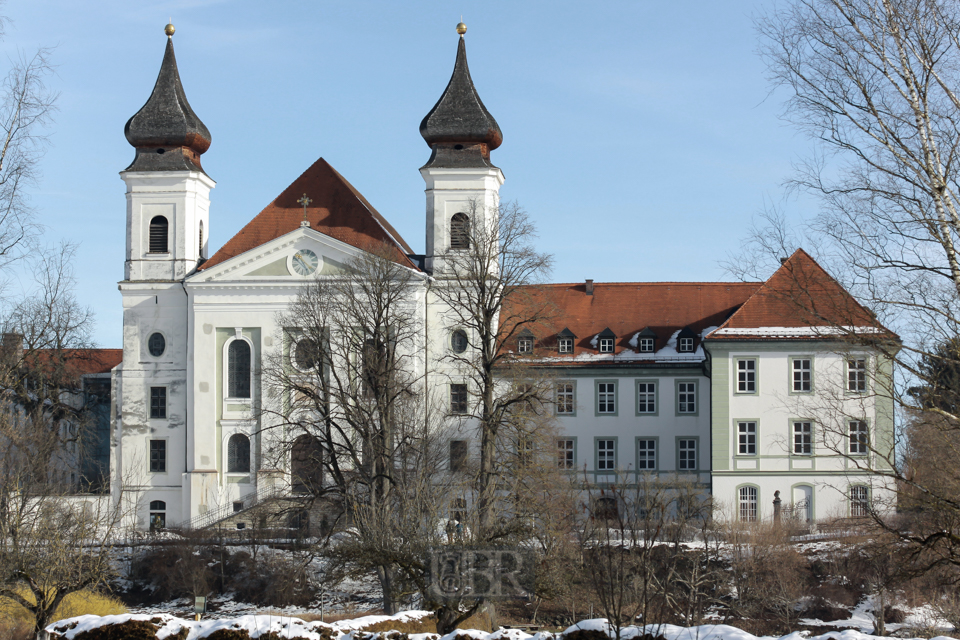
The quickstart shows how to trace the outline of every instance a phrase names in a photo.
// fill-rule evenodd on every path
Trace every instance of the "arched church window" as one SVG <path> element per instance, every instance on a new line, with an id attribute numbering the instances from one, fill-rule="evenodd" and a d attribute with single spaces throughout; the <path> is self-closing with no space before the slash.
<path id="1" fill-rule="evenodd" d="M 233 398 L 251 398 L 251 353 L 250 346 L 245 340 L 237 339 L 230 343 L 228 350 L 228 397 Z"/>
<path id="2" fill-rule="evenodd" d="M 292 490 L 294 494 L 309 494 L 318 492 L 322 486 L 323 448 L 319 440 L 314 436 L 303 434 L 295 439 L 291 448 L 291 468 Z"/>
<path id="3" fill-rule="evenodd" d="M 204 248 L 204 230 L 203 223 L 204 222 L 200 221 L 199 226 L 199 238 L 198 257 L 203 258 L 204 251 L 203 246 Z"/>
<path id="4" fill-rule="evenodd" d="M 162 216 L 156 216 L 150 220 L 149 231 L 149 253 L 168 253 L 168 221 L 166 217 Z"/>
<path id="5" fill-rule="evenodd" d="M 469 235 L 470 231 L 470 221 L 468 217 L 465 213 L 457 213 L 451 218 L 450 227 L 450 245 L 451 249 L 469 249 L 470 245 Z"/>
<path id="6" fill-rule="evenodd" d="M 243 473 L 248 473 L 250 470 L 250 441 L 247 436 L 238 433 L 231 436 L 228 441 L 228 472 Z"/>

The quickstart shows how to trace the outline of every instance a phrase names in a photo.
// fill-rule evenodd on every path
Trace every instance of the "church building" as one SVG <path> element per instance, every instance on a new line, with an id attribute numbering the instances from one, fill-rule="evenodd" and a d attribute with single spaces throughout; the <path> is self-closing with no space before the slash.
<path id="1" fill-rule="evenodd" d="M 462 23 L 452 78 L 419 129 L 431 152 L 420 172 L 426 185 L 426 236 L 421 254 L 405 241 L 375 207 L 322 157 L 309 167 L 219 249 L 209 247 L 213 183 L 200 162 L 212 135 L 190 106 L 178 73 L 171 24 L 157 82 L 145 105 L 126 123 L 125 136 L 136 152 L 132 163 L 120 174 L 126 186 L 126 258 L 121 290 L 124 310 L 122 362 L 112 371 L 111 491 L 115 500 L 134 499 L 136 527 L 206 526 L 243 511 L 263 495 L 292 490 L 291 463 L 264 455 L 276 445 L 258 407 L 272 400 L 260 375 L 264 362 L 296 349 L 276 320 L 308 281 L 344 273 L 345 266 L 372 245 L 387 246 L 394 261 L 412 272 L 416 291 L 410 308 L 421 315 L 427 352 L 422 367 L 438 372 L 431 385 L 450 398 L 451 414 L 471 412 L 461 382 L 444 370 L 443 352 L 464 346 L 431 297 L 431 289 L 467 225 L 490 225 L 504 177 L 490 155 L 504 141 L 499 127 L 480 99 L 469 74 Z M 883 464 L 884 446 L 892 451 L 893 403 L 887 387 L 893 375 L 889 359 L 850 336 L 889 333 L 807 254 L 799 249 L 765 282 L 646 282 L 550 284 L 540 287 L 558 310 L 555 332 L 518 335 L 515 354 L 556 375 L 557 465 L 601 484 L 646 474 L 687 479 L 700 485 L 726 517 L 749 521 L 770 517 L 775 493 L 804 521 L 862 515 L 869 504 L 893 496 L 865 468 Z M 467 439 L 450 450 L 470 456 L 476 447 Z"/>

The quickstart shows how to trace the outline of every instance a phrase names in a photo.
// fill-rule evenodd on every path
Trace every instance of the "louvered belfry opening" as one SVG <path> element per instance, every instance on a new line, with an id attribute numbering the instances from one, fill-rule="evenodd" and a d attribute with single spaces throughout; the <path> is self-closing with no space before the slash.
<path id="1" fill-rule="evenodd" d="M 156 216 L 150 221 L 149 234 L 149 253 L 168 253 L 168 230 L 169 224 L 167 218 L 163 216 Z"/>
<path id="2" fill-rule="evenodd" d="M 248 473 L 250 470 L 250 441 L 248 437 L 242 434 L 233 434 L 228 441 L 228 472 L 243 473 Z"/>
<path id="3" fill-rule="evenodd" d="M 451 249 L 469 249 L 470 242 L 469 241 L 470 222 L 468 216 L 463 213 L 457 213 L 451 218 L 450 229 L 450 245 Z"/>
<path id="4" fill-rule="evenodd" d="M 204 234 L 203 223 L 202 220 L 199 224 L 199 238 L 198 257 L 203 258 L 203 238 Z"/>
<path id="5" fill-rule="evenodd" d="M 249 344 L 243 340 L 237 339 L 230 344 L 228 352 L 228 396 L 232 398 L 250 398 L 250 384 L 251 354 Z"/>

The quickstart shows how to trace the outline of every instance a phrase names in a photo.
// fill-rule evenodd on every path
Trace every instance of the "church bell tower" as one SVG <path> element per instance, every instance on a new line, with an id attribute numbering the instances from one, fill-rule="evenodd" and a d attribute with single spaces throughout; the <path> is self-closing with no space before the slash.
<path id="1" fill-rule="evenodd" d="M 419 170 L 426 184 L 426 238 L 425 269 L 441 278 L 449 252 L 463 250 L 474 224 L 494 231 L 499 203 L 499 189 L 504 180 L 503 173 L 490 161 L 490 152 L 502 144 L 502 133 L 496 121 L 483 104 L 475 88 L 468 69 L 464 37 L 467 27 L 462 22 L 456 26 L 459 39 L 453 74 L 442 96 L 420 124 L 420 133 L 432 150 L 429 161 Z"/>

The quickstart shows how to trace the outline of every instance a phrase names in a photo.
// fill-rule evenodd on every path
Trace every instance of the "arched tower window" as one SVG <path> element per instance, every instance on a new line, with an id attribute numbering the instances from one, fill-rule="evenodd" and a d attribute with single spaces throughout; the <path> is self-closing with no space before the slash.
<path id="1" fill-rule="evenodd" d="M 250 471 L 250 441 L 248 437 L 238 433 L 231 436 L 228 441 L 228 472 L 247 473 Z"/>
<path id="2" fill-rule="evenodd" d="M 198 257 L 203 259 L 204 255 L 204 228 L 203 223 L 204 222 L 200 221 L 199 226 L 199 238 Z"/>
<path id="3" fill-rule="evenodd" d="M 251 354 L 250 345 L 244 340 L 238 339 L 231 342 L 228 348 L 228 398 L 251 398 Z"/>
<path id="4" fill-rule="evenodd" d="M 451 218 L 450 227 L 450 245 L 451 249 L 470 249 L 470 244 L 469 236 L 470 232 L 470 221 L 468 217 L 465 213 L 457 213 Z"/>
<path id="5" fill-rule="evenodd" d="M 163 216 L 156 216 L 151 219 L 149 227 L 149 253 L 168 253 L 168 230 L 169 224 L 167 218 Z"/>

